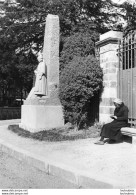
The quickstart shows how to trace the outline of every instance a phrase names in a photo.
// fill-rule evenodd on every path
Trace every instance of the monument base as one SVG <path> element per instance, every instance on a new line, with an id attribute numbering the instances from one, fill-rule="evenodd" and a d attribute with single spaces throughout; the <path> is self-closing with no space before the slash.
<path id="1" fill-rule="evenodd" d="M 64 122 L 62 106 L 58 106 L 52 105 L 54 106 L 44 105 L 22 105 L 21 112 L 21 122 L 18 126 L 26 130 L 34 133 L 35 132 L 43 131 L 44 130 L 48 130 L 54 128 L 58 128 L 64 126 Z"/>

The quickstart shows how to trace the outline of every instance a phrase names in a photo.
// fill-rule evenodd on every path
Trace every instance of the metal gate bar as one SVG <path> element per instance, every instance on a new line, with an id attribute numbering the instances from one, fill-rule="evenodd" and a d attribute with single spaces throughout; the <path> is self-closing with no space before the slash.
<path id="1" fill-rule="evenodd" d="M 119 43 L 118 55 L 119 59 L 119 88 L 118 92 L 119 96 L 129 108 L 129 122 L 130 122 L 132 126 L 136 126 L 136 31 L 132 31 L 124 37 Z"/>

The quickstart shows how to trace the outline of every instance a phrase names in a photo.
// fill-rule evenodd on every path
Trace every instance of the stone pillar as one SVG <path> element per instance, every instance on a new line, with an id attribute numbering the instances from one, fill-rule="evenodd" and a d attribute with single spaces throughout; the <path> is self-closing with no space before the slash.
<path id="1" fill-rule="evenodd" d="M 49 14 L 47 17 L 46 22 L 45 32 L 44 39 L 44 45 L 43 56 L 45 63 L 47 66 L 47 73 L 48 91 L 48 97 L 50 97 L 51 99 L 52 93 L 53 88 L 57 88 L 59 84 L 59 18 L 57 15 L 53 15 Z"/>
<path id="2" fill-rule="evenodd" d="M 47 67 L 47 96 L 42 96 L 42 97 L 34 95 L 32 98 L 27 98 L 21 108 L 21 122 L 20 127 L 31 132 L 35 132 L 56 128 L 62 127 L 64 124 L 63 110 L 62 106 L 60 102 L 58 91 L 59 91 L 59 18 L 57 15 L 53 15 L 49 14 L 46 19 L 45 33 L 44 40 L 44 44 L 43 55 L 44 61 Z"/>
<path id="3" fill-rule="evenodd" d="M 100 35 L 100 41 L 97 42 L 96 45 L 99 49 L 100 59 L 100 65 L 103 70 L 103 84 L 104 88 L 101 99 L 99 113 L 99 121 L 103 123 L 104 122 L 110 122 L 112 118 L 108 117 L 113 114 L 115 108 L 113 104 L 113 100 L 118 97 L 118 76 L 119 64 L 119 60 L 117 55 L 118 43 L 119 41 L 122 37 L 122 32 L 112 31 L 110 31 L 102 35 Z"/>

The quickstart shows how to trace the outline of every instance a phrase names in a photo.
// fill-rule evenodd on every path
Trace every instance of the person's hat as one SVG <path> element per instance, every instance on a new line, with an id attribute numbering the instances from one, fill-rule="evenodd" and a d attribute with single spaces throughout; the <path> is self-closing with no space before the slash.
<path id="1" fill-rule="evenodd" d="M 119 104 L 119 105 L 123 103 L 121 99 L 117 98 L 112 102 Z"/>

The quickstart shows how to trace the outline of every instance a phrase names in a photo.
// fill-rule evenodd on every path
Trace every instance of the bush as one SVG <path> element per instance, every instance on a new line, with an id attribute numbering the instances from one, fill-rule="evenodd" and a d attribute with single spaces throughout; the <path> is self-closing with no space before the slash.
<path id="1" fill-rule="evenodd" d="M 87 118 L 90 107 L 89 107 L 91 100 L 92 97 L 99 94 L 102 88 L 102 78 L 103 74 L 98 62 L 95 57 L 91 55 L 92 56 L 84 57 L 79 57 L 75 56 L 72 61 L 63 68 L 61 72 L 60 79 L 60 97 L 62 104 L 64 108 L 65 120 L 71 122 L 76 125 L 78 129 L 82 126 L 88 125 L 87 124 Z"/>

